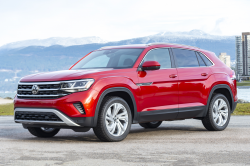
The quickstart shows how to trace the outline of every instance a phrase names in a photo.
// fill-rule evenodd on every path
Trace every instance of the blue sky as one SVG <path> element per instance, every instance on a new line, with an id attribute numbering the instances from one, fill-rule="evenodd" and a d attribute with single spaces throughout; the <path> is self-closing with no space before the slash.
<path id="1" fill-rule="evenodd" d="M 193 29 L 199 29 L 211 34 L 222 35 L 240 35 L 242 31 L 250 32 L 250 23 L 249 19 L 250 13 L 250 0 L 158 0 L 69 0 L 0 0 L 0 46 L 12 42 L 30 39 L 42 39 L 52 37 L 74 37 L 97 36 L 109 41 L 126 39 L 131 38 L 149 35 L 164 31 L 189 31 Z"/>

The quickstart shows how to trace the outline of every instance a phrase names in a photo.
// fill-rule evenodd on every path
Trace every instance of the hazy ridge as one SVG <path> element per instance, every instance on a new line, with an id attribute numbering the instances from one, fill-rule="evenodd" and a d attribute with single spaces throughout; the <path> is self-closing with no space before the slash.
<path id="1" fill-rule="evenodd" d="M 44 39 L 44 44 L 42 41 L 35 43 L 25 41 L 16 42 L 4 45 L 5 46 L 0 47 L 0 92 L 9 91 L 16 91 L 17 83 L 21 77 L 38 72 L 56 71 L 57 70 L 67 69 L 83 56 L 89 52 L 104 46 L 122 45 L 131 44 L 142 44 L 158 42 L 175 43 L 184 44 L 194 46 L 215 52 L 217 56 L 220 52 L 225 52 L 231 56 L 231 60 L 235 60 L 235 36 L 218 36 L 210 35 L 198 30 L 194 30 L 189 32 L 161 32 L 155 35 L 118 41 L 112 42 L 106 42 L 100 38 L 96 37 L 90 38 L 91 40 L 84 40 L 85 44 L 78 45 L 83 41 L 78 40 L 84 38 L 70 38 L 68 42 L 66 38 L 57 38 L 56 42 L 50 41 L 56 39 L 54 38 Z M 61 45 L 55 45 L 52 43 L 61 43 Z M 36 42 L 36 39 L 32 40 Z M 30 43 L 30 45 L 26 43 Z"/>

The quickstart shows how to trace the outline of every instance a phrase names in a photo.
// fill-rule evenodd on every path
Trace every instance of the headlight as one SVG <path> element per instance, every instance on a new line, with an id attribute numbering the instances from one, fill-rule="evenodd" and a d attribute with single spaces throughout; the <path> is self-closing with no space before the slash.
<path id="1" fill-rule="evenodd" d="M 68 92 L 72 92 L 70 93 L 75 92 L 84 91 L 90 88 L 90 86 L 94 83 L 94 79 L 84 79 L 82 80 L 78 80 L 70 81 L 62 82 L 61 86 L 61 90 Z"/>

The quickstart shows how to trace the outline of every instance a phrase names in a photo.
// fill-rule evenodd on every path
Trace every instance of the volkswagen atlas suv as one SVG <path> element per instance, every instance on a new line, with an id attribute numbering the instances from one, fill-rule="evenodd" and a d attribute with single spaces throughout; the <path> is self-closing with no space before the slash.
<path id="1" fill-rule="evenodd" d="M 145 128 L 156 128 L 161 125 L 162 121 L 190 119 L 191 118 L 201 120 L 206 129 L 212 131 L 219 131 L 223 130 L 227 127 L 230 120 L 230 116 L 236 107 L 237 99 L 237 92 L 235 76 L 234 72 L 222 62 L 217 57 L 214 53 L 205 50 L 190 46 L 176 44 L 158 43 L 151 44 L 133 45 L 103 47 L 86 55 L 75 64 L 68 70 L 42 73 L 30 75 L 22 78 L 18 85 L 17 94 L 14 100 L 14 120 L 18 123 L 22 123 L 23 127 L 36 137 L 52 137 L 56 135 L 60 129 L 71 129 L 77 132 L 84 132 L 88 131 L 92 128 L 96 136 L 103 141 L 122 141 L 128 134 L 132 124 L 138 124 Z"/>

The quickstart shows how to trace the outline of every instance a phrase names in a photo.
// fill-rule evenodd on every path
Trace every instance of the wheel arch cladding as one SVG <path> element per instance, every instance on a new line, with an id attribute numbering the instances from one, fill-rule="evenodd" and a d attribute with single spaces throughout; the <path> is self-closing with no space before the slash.
<path id="1" fill-rule="evenodd" d="M 96 106 L 94 120 L 94 126 L 96 126 L 98 118 L 100 107 L 101 109 L 102 103 L 105 97 L 110 96 L 115 96 L 120 97 L 126 101 L 130 108 L 132 116 L 133 121 L 132 122 L 132 123 L 136 123 L 138 122 L 138 118 L 136 102 L 132 92 L 127 88 L 123 87 L 112 87 L 114 88 L 109 88 L 104 91 L 101 95 L 98 100 L 98 102 Z"/>
<path id="2" fill-rule="evenodd" d="M 207 101 L 206 111 L 205 112 L 204 116 L 206 116 L 209 106 L 211 100 L 214 94 L 222 94 L 227 98 L 230 105 L 231 113 L 233 110 L 233 95 L 229 86 L 225 84 L 218 84 L 220 85 L 215 85 L 210 92 L 209 97 Z"/>

